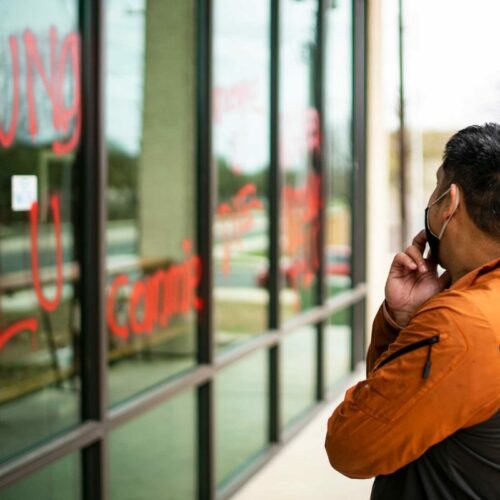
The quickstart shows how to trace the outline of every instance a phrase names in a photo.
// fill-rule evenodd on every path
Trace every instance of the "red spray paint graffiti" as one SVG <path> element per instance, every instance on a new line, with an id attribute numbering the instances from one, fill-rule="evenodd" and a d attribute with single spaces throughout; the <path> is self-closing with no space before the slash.
<path id="1" fill-rule="evenodd" d="M 323 202 L 322 197 L 320 176 L 311 169 L 303 186 L 284 186 L 282 191 L 283 211 L 284 218 L 283 223 L 285 234 L 285 251 L 291 258 L 291 264 L 287 272 L 287 278 L 292 288 L 296 289 L 300 286 L 310 286 L 319 267 L 320 258 L 318 245 L 319 241 L 320 222 L 319 217 Z M 305 146 L 305 153 L 309 159 L 320 153 L 321 143 L 321 136 L 320 117 L 318 111 L 314 108 L 308 108 L 301 113 L 303 126 L 295 131 L 302 134 L 302 142 Z M 292 144 L 291 149 L 297 148 L 296 144 Z M 299 152 L 301 158 L 304 154 Z"/>
<path id="2" fill-rule="evenodd" d="M 36 73 L 40 78 L 51 105 L 52 111 L 52 124 L 55 132 L 65 135 L 69 133 L 72 122 L 73 128 L 71 135 L 66 142 L 60 139 L 55 139 L 52 144 L 53 151 L 57 154 L 64 154 L 73 151 L 79 143 L 81 131 L 80 44 L 80 39 L 78 33 L 70 33 L 62 39 L 59 50 L 58 35 L 55 27 L 50 27 L 49 32 L 50 57 L 49 70 L 45 68 L 40 52 L 37 38 L 31 30 L 25 30 L 22 38 L 24 45 L 26 66 L 25 70 L 26 76 L 25 88 L 26 92 L 26 103 L 28 122 L 28 130 L 33 142 L 39 133 L 37 110 L 35 99 L 35 91 Z M 10 35 L 9 40 L 11 63 L 11 74 L 13 90 L 9 128 L 5 132 L 0 124 L 0 145 L 5 148 L 12 146 L 17 131 L 20 109 L 23 103 L 20 97 L 20 57 L 17 37 Z M 64 93 L 68 64 L 72 80 L 73 95 L 70 103 L 66 103 Z"/>
<path id="3" fill-rule="evenodd" d="M 218 123 L 222 118 L 226 114 L 237 111 L 238 113 L 252 111 L 257 112 L 261 111 L 258 105 L 258 99 L 256 94 L 257 90 L 257 82 L 250 80 L 239 82 L 229 87 L 217 87 L 213 89 L 213 118 L 215 123 Z"/>
<path id="4" fill-rule="evenodd" d="M 300 277 L 304 286 L 310 285 L 319 266 L 319 249 L 317 245 L 319 230 L 319 215 L 322 204 L 320 179 L 317 173 L 310 172 L 305 186 L 297 188 L 286 185 L 283 189 L 284 217 L 284 225 L 286 237 L 285 252 L 292 257 L 292 265 L 289 271 L 292 284 L 297 284 Z"/>
<path id="5" fill-rule="evenodd" d="M 13 36 L 9 36 L 9 43 L 11 55 L 13 91 L 12 105 L 11 118 L 9 128 L 6 133 L 0 124 L 0 145 L 5 148 L 9 147 L 13 142 L 17 126 L 19 110 L 19 65 L 18 46 L 16 38 Z"/>
<path id="6" fill-rule="evenodd" d="M 217 212 L 221 220 L 225 226 L 225 233 L 223 238 L 224 252 L 222 268 L 225 275 L 230 273 L 230 268 L 231 256 L 233 245 L 239 245 L 241 249 L 243 245 L 243 237 L 250 232 L 254 225 L 255 219 L 252 210 L 263 209 L 263 204 L 256 196 L 257 189 L 254 184 L 248 183 L 242 187 L 232 199 L 230 203 L 223 203 L 219 205 Z"/>
<path id="7" fill-rule="evenodd" d="M 0 351 L 4 348 L 7 343 L 16 335 L 25 331 L 31 332 L 32 336 L 32 346 L 34 349 L 36 342 L 36 332 L 38 328 L 38 321 L 34 318 L 28 318 L 23 320 L 22 320 L 15 323 L 2 332 L 0 332 Z"/>
<path id="8" fill-rule="evenodd" d="M 58 196 L 52 195 L 50 203 L 53 216 L 56 245 L 56 290 L 54 298 L 51 300 L 46 298 L 42 290 L 40 283 L 38 253 L 38 202 L 33 203 L 30 213 L 31 241 L 31 252 L 32 272 L 34 288 L 39 302 L 42 308 L 48 312 L 52 312 L 56 310 L 60 303 L 62 294 L 63 280 L 62 266 L 63 266 L 61 233 L 60 202 Z"/>
<path id="9" fill-rule="evenodd" d="M 125 340 L 130 337 L 130 332 L 137 336 L 145 334 L 151 335 L 156 327 L 167 327 L 172 317 L 177 314 L 185 313 L 194 308 L 198 310 L 202 308 L 202 301 L 196 295 L 196 290 L 201 278 L 202 272 L 201 259 L 197 256 L 191 254 L 191 242 L 187 239 L 183 244 L 183 248 L 186 258 L 182 263 L 172 265 L 166 269 L 160 270 L 134 283 L 132 289 L 128 303 L 128 321 L 120 325 L 116 315 L 116 307 L 117 297 L 120 291 L 130 286 L 128 277 L 122 274 L 117 276 L 111 285 L 107 300 L 107 318 L 108 328 L 115 337 Z"/>
<path id="10" fill-rule="evenodd" d="M 196 294 L 202 275 L 201 259 L 192 253 L 192 243 L 187 239 L 183 244 L 185 260 L 166 269 L 161 269 L 131 284 L 127 275 L 121 274 L 114 279 L 109 289 L 107 297 L 107 323 L 111 334 L 120 339 L 128 339 L 131 331 L 134 335 L 153 334 L 156 327 L 167 327 L 172 317 L 177 314 L 185 313 L 193 309 L 201 310 L 203 304 Z M 30 213 L 31 259 L 34 291 L 41 308 L 48 312 L 55 312 L 61 303 L 63 283 L 63 264 L 60 203 L 59 196 L 53 195 L 50 202 L 54 227 L 56 272 L 56 290 L 53 298 L 47 298 L 42 289 L 38 251 L 38 202 L 33 204 Z M 0 352 L 15 335 L 28 331 L 32 334 L 32 347 L 35 348 L 38 323 L 37 318 L 31 317 L 16 322 L 0 332 Z M 120 324 L 115 312 L 118 293 L 130 285 L 132 289 L 128 303 L 128 321 L 124 324 Z"/>
<path id="11" fill-rule="evenodd" d="M 51 208 L 54 224 L 54 228 L 56 244 L 56 293 L 52 300 L 46 298 L 42 290 L 40 280 L 38 253 L 38 202 L 33 203 L 30 213 L 31 257 L 33 283 L 36 295 L 40 305 L 43 309 L 49 312 L 55 311 L 59 305 L 61 301 L 63 280 L 62 267 L 62 251 L 61 230 L 60 201 L 58 196 L 54 195 L 51 198 Z M 38 329 L 38 323 L 36 319 L 32 317 L 17 322 L 10 326 L 0 334 L 0 351 L 4 348 L 7 343 L 16 335 L 25 331 L 30 331 L 32 335 L 32 346 L 34 349 L 36 341 L 36 333 Z"/>

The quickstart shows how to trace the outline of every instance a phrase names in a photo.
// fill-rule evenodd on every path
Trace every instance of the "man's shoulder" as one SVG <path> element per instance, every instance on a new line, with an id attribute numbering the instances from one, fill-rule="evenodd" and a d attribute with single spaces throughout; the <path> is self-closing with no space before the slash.
<path id="1" fill-rule="evenodd" d="M 472 287 L 470 288 L 457 290 L 451 289 L 447 289 L 427 300 L 416 312 L 416 314 L 425 314 L 434 311 L 441 311 L 446 314 L 458 319 L 471 316 L 476 317 L 483 314 L 477 307 L 478 303 L 485 300 L 497 304 L 500 297 L 500 293 L 495 294 L 488 294 L 485 296 L 485 292 Z"/>
<path id="2" fill-rule="evenodd" d="M 458 330 L 473 343 L 479 340 L 488 340 L 496 345 L 500 343 L 500 321 L 498 293 L 489 293 L 479 289 L 473 287 L 466 289 L 458 290 L 448 289 L 436 295 L 424 303 L 417 311 L 413 319 L 430 323 L 438 323 L 452 330 Z"/>

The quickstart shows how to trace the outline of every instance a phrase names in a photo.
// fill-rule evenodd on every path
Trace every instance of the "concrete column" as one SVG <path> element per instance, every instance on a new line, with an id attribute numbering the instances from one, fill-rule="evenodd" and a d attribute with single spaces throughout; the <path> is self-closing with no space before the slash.
<path id="1" fill-rule="evenodd" d="M 140 224 L 139 253 L 142 258 L 166 257 L 177 260 L 183 260 L 182 241 L 187 237 L 192 239 L 194 235 L 195 185 L 195 30 L 194 4 L 192 0 L 147 0 L 146 12 L 145 69 L 143 124 L 139 175 L 139 218 Z"/>
<path id="2" fill-rule="evenodd" d="M 384 297 L 384 287 L 392 255 L 389 253 L 390 229 L 388 214 L 389 186 L 389 166 L 388 155 L 389 145 L 388 136 L 385 132 L 384 121 L 382 74 L 383 67 L 382 52 L 382 16 L 383 0 L 373 0 L 369 2 L 368 15 L 368 57 L 367 80 L 367 209 L 367 279 L 368 287 L 367 310 L 367 346 L 371 335 L 371 325 L 375 314 Z M 391 209 L 398 210 L 397 206 Z"/>

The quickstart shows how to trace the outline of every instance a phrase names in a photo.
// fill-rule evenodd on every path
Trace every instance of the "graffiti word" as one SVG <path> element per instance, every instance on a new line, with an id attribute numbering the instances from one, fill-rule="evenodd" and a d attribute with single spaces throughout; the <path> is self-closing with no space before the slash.
<path id="1" fill-rule="evenodd" d="M 28 29 L 24 31 L 21 44 L 15 35 L 8 36 L 10 53 L 12 90 L 10 121 L 5 130 L 0 123 L 0 145 L 5 148 L 11 147 L 16 134 L 22 102 L 20 91 L 20 45 L 24 45 L 25 61 L 25 84 L 28 131 L 33 142 L 39 131 L 38 124 L 37 107 L 35 101 L 35 88 L 36 74 L 41 79 L 52 109 L 52 122 L 54 130 L 65 135 L 69 133 L 70 125 L 74 124 L 70 138 L 65 142 L 56 138 L 52 144 L 52 150 L 57 154 L 63 154 L 73 151 L 78 144 L 81 131 L 80 67 L 80 41 L 78 33 L 70 33 L 59 42 L 56 28 L 52 26 L 49 30 L 50 60 L 49 69 L 46 68 L 40 54 L 40 48 L 37 38 L 33 32 Z M 71 71 L 73 93 L 71 102 L 67 103 L 63 91 L 67 87 L 66 80 L 68 63 Z"/>
<path id="2" fill-rule="evenodd" d="M 257 110 L 256 82 L 252 81 L 243 81 L 229 87 L 217 87 L 213 89 L 213 118 L 216 123 L 219 122 L 224 115 L 235 111 L 240 112 L 247 110 Z"/>
<path id="3" fill-rule="evenodd" d="M 284 210 L 284 225 L 286 237 L 285 242 L 285 252 L 292 257 L 292 264 L 289 271 L 292 284 L 297 284 L 302 276 L 302 284 L 306 286 L 310 285 L 319 266 L 319 256 L 318 239 L 320 227 L 319 222 L 319 216 L 322 202 L 320 176 L 310 171 L 305 186 L 296 188 L 291 186 L 284 186 L 282 191 Z"/>
<path id="4" fill-rule="evenodd" d="M 225 228 L 223 240 L 224 250 L 224 254 L 222 268 L 224 274 L 230 274 L 230 268 L 231 254 L 233 245 L 237 245 L 242 249 L 244 236 L 249 233 L 254 226 L 254 217 L 251 210 L 264 208 L 262 202 L 256 198 L 257 187 L 251 183 L 247 183 L 231 199 L 231 203 L 221 203 L 217 209 L 217 213 L 220 219 L 224 224 Z"/>
<path id="5" fill-rule="evenodd" d="M 51 299 L 46 298 L 42 290 L 40 280 L 38 253 L 38 202 L 33 202 L 30 213 L 31 264 L 34 288 L 39 303 L 42 308 L 49 312 L 55 311 L 58 307 L 61 301 L 63 281 L 63 272 L 61 228 L 60 203 L 60 198 L 56 195 L 52 195 L 50 202 L 51 210 L 54 223 L 56 246 L 56 291 L 54 297 Z M 26 331 L 30 331 L 32 335 L 32 347 L 35 348 L 36 338 L 36 333 L 38 329 L 38 322 L 36 318 L 32 317 L 18 321 L 11 325 L 4 331 L 0 333 L 0 352 L 13 336 Z"/>
<path id="6" fill-rule="evenodd" d="M 320 117 L 318 112 L 314 107 L 303 109 L 282 114 L 280 118 L 282 134 L 282 139 L 280 142 L 280 149 L 281 161 L 284 166 L 303 163 L 307 156 L 319 153 L 321 145 L 321 130 Z"/>
<path id="7" fill-rule="evenodd" d="M 198 310 L 202 308 L 202 301 L 196 295 L 196 290 L 201 278 L 202 272 L 201 259 L 195 255 L 191 255 L 191 242 L 187 240 L 183 243 L 183 250 L 186 256 L 186 260 L 178 264 L 174 264 L 166 269 L 159 270 L 130 285 L 128 276 L 124 274 L 118 275 L 112 282 L 107 299 L 107 322 L 109 329 L 113 335 L 121 339 L 128 339 L 131 331 L 134 335 L 151 335 L 157 326 L 167 327 L 172 316 L 187 312 L 194 308 Z M 122 324 L 119 323 L 116 313 L 116 303 L 119 292 L 132 286 L 128 306 L 128 320 Z"/>

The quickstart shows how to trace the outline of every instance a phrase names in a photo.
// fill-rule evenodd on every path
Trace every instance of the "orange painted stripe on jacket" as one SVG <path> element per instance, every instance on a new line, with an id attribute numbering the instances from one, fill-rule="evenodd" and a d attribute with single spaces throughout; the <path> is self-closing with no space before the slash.
<path id="1" fill-rule="evenodd" d="M 380 307 L 373 324 L 372 338 L 367 357 L 367 378 L 346 391 L 344 400 L 334 411 L 328 421 L 325 446 L 332 467 L 347 476 L 355 478 L 367 478 L 381 474 L 390 474 L 423 455 L 427 449 L 463 428 L 485 421 L 500 409 L 500 257 L 468 273 L 447 289 L 428 300 L 417 311 L 407 326 L 400 331 L 387 322 Z M 426 363 L 430 366 L 424 377 Z"/>

